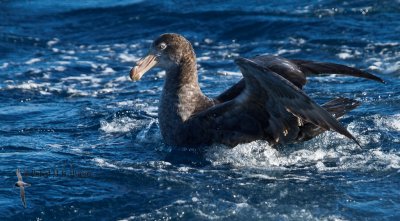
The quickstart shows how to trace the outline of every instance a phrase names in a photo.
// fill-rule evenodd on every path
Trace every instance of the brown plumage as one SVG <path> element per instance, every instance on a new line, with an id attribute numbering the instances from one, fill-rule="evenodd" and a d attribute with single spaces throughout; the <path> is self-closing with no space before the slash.
<path id="1" fill-rule="evenodd" d="M 18 170 L 17 168 L 16 173 L 18 180 L 15 184 L 15 186 L 20 188 L 20 195 L 22 203 L 24 207 L 25 209 L 26 207 L 25 190 L 25 186 L 26 187 L 30 186 L 30 184 L 24 182 L 23 180 L 19 169 Z"/>
<path id="2" fill-rule="evenodd" d="M 305 94 L 302 89 L 306 82 L 306 76 L 313 74 L 320 74 L 327 73 L 348 75 L 370 79 L 383 82 L 380 78 L 360 70 L 342 65 L 299 60 L 291 60 L 276 56 L 258 56 L 251 59 L 239 58 L 234 61 L 239 66 L 244 78 L 214 99 L 210 99 L 203 94 L 198 83 L 195 54 L 190 42 L 180 35 L 176 34 L 163 34 L 154 41 L 147 56 L 143 59 L 131 70 L 130 75 L 133 80 L 139 80 L 144 73 L 155 66 L 166 70 L 166 78 L 163 88 L 159 110 L 159 117 L 160 129 L 166 144 L 177 146 L 198 146 L 219 143 L 231 146 L 256 140 L 266 140 L 272 144 L 297 142 L 308 140 L 327 130 L 333 130 L 359 143 L 336 119 L 359 105 L 359 102 L 349 99 L 339 98 L 320 106 Z"/>

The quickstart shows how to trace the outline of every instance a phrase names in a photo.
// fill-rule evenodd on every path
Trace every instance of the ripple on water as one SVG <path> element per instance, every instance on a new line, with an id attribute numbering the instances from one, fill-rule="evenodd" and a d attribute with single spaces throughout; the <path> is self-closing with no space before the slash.
<path id="1" fill-rule="evenodd" d="M 123 0 L 128 4 L 120 8 L 120 1 L 93 1 L 30 1 L 30 5 L 15 1 L 7 1 L 0 22 L 0 55 L 0 122 L 0 174 L 2 178 L 0 193 L 0 217 L 17 220 L 27 216 L 45 220 L 70 219 L 155 220 L 361 220 L 367 217 L 373 220 L 394 220 L 399 216 L 398 189 L 400 166 L 400 124 L 398 83 L 400 66 L 400 54 L 398 38 L 398 8 L 394 1 L 372 1 L 354 2 L 318 1 L 317 5 L 309 2 L 280 1 L 262 4 L 258 2 L 184 1 L 139 1 Z M 172 148 L 163 143 L 157 120 L 157 112 L 165 71 L 159 70 L 150 71 L 140 82 L 131 83 L 128 74 L 135 62 L 146 54 L 153 38 L 167 29 L 184 34 L 190 39 L 197 54 L 201 87 L 207 95 L 216 96 L 243 76 L 233 61 L 237 56 L 250 57 L 260 54 L 275 54 L 290 58 L 335 62 L 361 68 L 383 77 L 389 84 L 379 85 L 365 80 L 331 75 L 327 77 L 311 77 L 306 89 L 307 93 L 322 101 L 333 96 L 353 97 L 368 103 L 351 112 L 341 121 L 360 142 L 362 147 L 335 132 L 327 132 L 308 142 L 275 148 L 262 141 L 243 144 L 231 150 L 218 144 L 200 151 Z M 23 177 L 32 186 L 27 189 L 28 209 L 22 209 L 18 189 L 11 188 L 16 179 L 15 167 L 38 169 L 46 169 L 62 165 L 64 161 L 71 162 L 77 169 L 94 173 L 90 178 L 52 177 Z"/>

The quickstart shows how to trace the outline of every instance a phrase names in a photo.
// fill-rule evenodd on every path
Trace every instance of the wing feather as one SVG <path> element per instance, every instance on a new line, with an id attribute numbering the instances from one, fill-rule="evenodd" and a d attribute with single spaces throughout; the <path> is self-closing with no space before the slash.
<path id="1" fill-rule="evenodd" d="M 386 82 L 382 79 L 376 76 L 365 71 L 339 64 L 324 62 L 318 62 L 303 60 L 289 60 L 292 62 L 297 65 L 302 72 L 307 76 L 311 75 L 330 74 L 337 74 L 346 75 L 363 78 L 385 83 Z"/>
<path id="2" fill-rule="evenodd" d="M 246 84 L 246 90 L 263 90 L 267 92 L 270 98 L 274 101 L 273 106 L 269 105 L 268 108 L 277 109 L 280 107 L 296 116 L 323 128 L 327 130 L 331 129 L 346 136 L 359 144 L 357 140 L 331 115 L 312 100 L 301 90 L 285 78 L 267 68 L 261 66 L 251 60 L 243 58 L 237 58 L 235 61 L 242 71 Z"/>
<path id="3" fill-rule="evenodd" d="M 19 169 L 17 167 L 16 174 L 18 178 L 18 181 L 23 181 L 22 178 L 21 174 Z"/>
<path id="4" fill-rule="evenodd" d="M 349 76 L 364 78 L 380 82 L 385 83 L 382 79 L 374 75 L 364 71 L 344 65 L 326 62 L 317 62 L 304 60 L 292 59 L 290 60 L 282 57 L 271 55 L 262 55 L 249 59 L 258 65 L 267 68 L 288 80 L 299 88 L 302 88 L 306 83 L 306 77 L 311 75 L 332 74 L 348 75 Z"/>
<path id="5" fill-rule="evenodd" d="M 306 76 L 310 74 L 331 73 L 344 74 L 376 80 L 381 79 L 369 74 L 350 67 L 328 63 L 320 63 L 297 60 L 290 60 L 275 56 L 259 56 L 251 59 L 239 58 L 234 61 L 240 68 L 244 78 L 215 99 L 216 105 L 191 117 L 192 128 L 207 128 L 207 136 L 201 139 L 207 139 L 213 142 L 218 142 L 233 146 L 239 143 L 249 142 L 258 139 L 264 139 L 274 143 L 283 143 L 295 140 L 299 133 L 299 127 L 307 123 L 311 123 L 324 130 L 333 130 L 351 139 L 360 145 L 351 133 L 344 127 L 328 112 L 317 104 L 300 89 L 306 82 Z"/>

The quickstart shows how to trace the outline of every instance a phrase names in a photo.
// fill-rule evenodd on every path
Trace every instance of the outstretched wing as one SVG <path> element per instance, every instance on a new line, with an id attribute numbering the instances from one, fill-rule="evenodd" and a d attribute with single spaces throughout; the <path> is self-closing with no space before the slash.
<path id="1" fill-rule="evenodd" d="M 299 130 L 298 127 L 302 125 L 304 121 L 312 123 L 326 130 L 332 129 L 352 139 L 358 144 L 357 140 L 331 115 L 308 97 L 304 92 L 284 77 L 250 59 L 240 58 L 235 61 L 243 73 L 245 86 L 237 96 L 230 100 L 219 104 L 194 116 L 194 119 L 199 119 L 206 124 L 205 128 L 211 128 L 211 134 L 215 142 L 219 142 L 234 145 L 238 143 L 247 142 L 257 139 L 266 139 L 270 141 L 281 142 L 289 141 L 295 138 Z"/>
<path id="2" fill-rule="evenodd" d="M 354 68 L 339 64 L 324 62 L 318 62 L 303 60 L 290 60 L 282 57 L 270 55 L 262 55 L 249 59 L 260 66 L 265 67 L 278 74 L 288 80 L 295 85 L 300 88 L 305 85 L 306 81 L 306 76 L 314 75 L 329 74 L 336 74 L 345 75 L 369 79 L 384 83 L 382 79 L 374 75 L 364 71 Z"/>
<path id="3" fill-rule="evenodd" d="M 311 75 L 332 74 L 338 74 L 364 78 L 377 81 L 383 83 L 385 82 L 380 78 L 367 72 L 343 65 L 339 64 L 323 62 L 318 62 L 302 60 L 290 60 L 282 57 L 271 55 L 262 55 L 249 59 L 259 66 L 266 68 L 274 72 L 289 81 L 296 86 L 301 89 L 307 82 L 306 77 Z M 234 98 L 238 95 L 243 91 L 245 87 L 245 83 L 244 78 L 217 97 L 216 100 L 219 102 L 225 102 Z"/>
<path id="4" fill-rule="evenodd" d="M 286 79 L 299 88 L 302 88 L 306 83 L 306 76 L 299 67 L 288 59 L 282 57 L 270 55 L 261 55 L 263 56 L 258 56 L 247 60 L 250 60 L 259 66 L 267 68 L 272 71 Z"/>
<path id="5" fill-rule="evenodd" d="M 385 83 L 384 80 L 376 76 L 365 71 L 339 64 L 324 62 L 318 62 L 303 60 L 289 60 L 292 62 L 297 65 L 302 72 L 306 75 L 332 74 L 336 74 L 347 75 L 357 77 L 364 78 L 376 81 L 383 83 Z"/>
<path id="6" fill-rule="evenodd" d="M 20 194 L 21 200 L 23 204 L 23 205 L 26 209 L 26 204 L 25 191 L 23 186 L 20 186 Z"/>
<path id="7" fill-rule="evenodd" d="M 312 123 L 327 130 L 331 129 L 336 131 L 355 141 L 358 145 L 358 142 L 334 117 L 308 97 L 305 93 L 283 77 L 268 69 L 259 65 L 255 62 L 251 60 L 243 58 L 237 58 L 235 61 L 242 71 L 246 84 L 246 90 L 250 91 L 255 90 L 264 90 L 271 97 L 271 101 L 266 108 L 278 108 L 283 109 L 304 120 Z"/>

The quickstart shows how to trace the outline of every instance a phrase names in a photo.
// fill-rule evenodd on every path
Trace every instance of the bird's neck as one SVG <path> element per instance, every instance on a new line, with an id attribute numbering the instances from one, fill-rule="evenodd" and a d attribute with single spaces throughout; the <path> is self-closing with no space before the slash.
<path id="1" fill-rule="evenodd" d="M 204 99 L 205 97 L 200 88 L 198 81 L 197 69 L 195 60 L 191 59 L 191 60 L 182 62 L 181 64 L 174 67 L 168 70 L 166 74 L 166 77 L 163 89 L 160 109 L 164 114 L 167 112 L 171 115 L 176 115 L 169 117 L 177 118 L 175 119 L 183 122 L 187 120 L 196 110 L 196 104 L 199 103 L 199 99 Z"/>
<path id="2" fill-rule="evenodd" d="M 198 79 L 197 66 L 196 62 L 194 58 L 190 59 L 186 59 L 179 64 L 170 68 L 167 72 L 165 81 L 164 88 L 169 90 L 173 89 L 177 94 L 187 92 L 186 90 L 190 89 L 190 91 L 195 92 L 202 93 L 198 83 Z"/>
<path id="3" fill-rule="evenodd" d="M 214 105 L 214 102 L 203 94 L 200 88 L 198 81 L 197 65 L 194 52 L 192 50 L 186 53 L 183 53 L 183 57 L 180 62 L 167 70 L 165 82 L 163 88 L 161 100 L 158 113 L 160 130 L 165 142 L 168 144 L 183 144 L 187 143 L 190 136 L 188 132 L 191 127 L 191 116 L 208 108 Z"/>
<path id="4" fill-rule="evenodd" d="M 187 120 L 194 114 L 213 105 L 212 100 L 206 97 L 202 92 L 199 86 L 195 60 L 190 60 L 192 61 L 182 63 L 174 68 L 169 69 L 167 72 L 158 113 L 161 132 L 164 138 L 167 143 L 174 143 L 179 136 L 184 132 Z"/>

